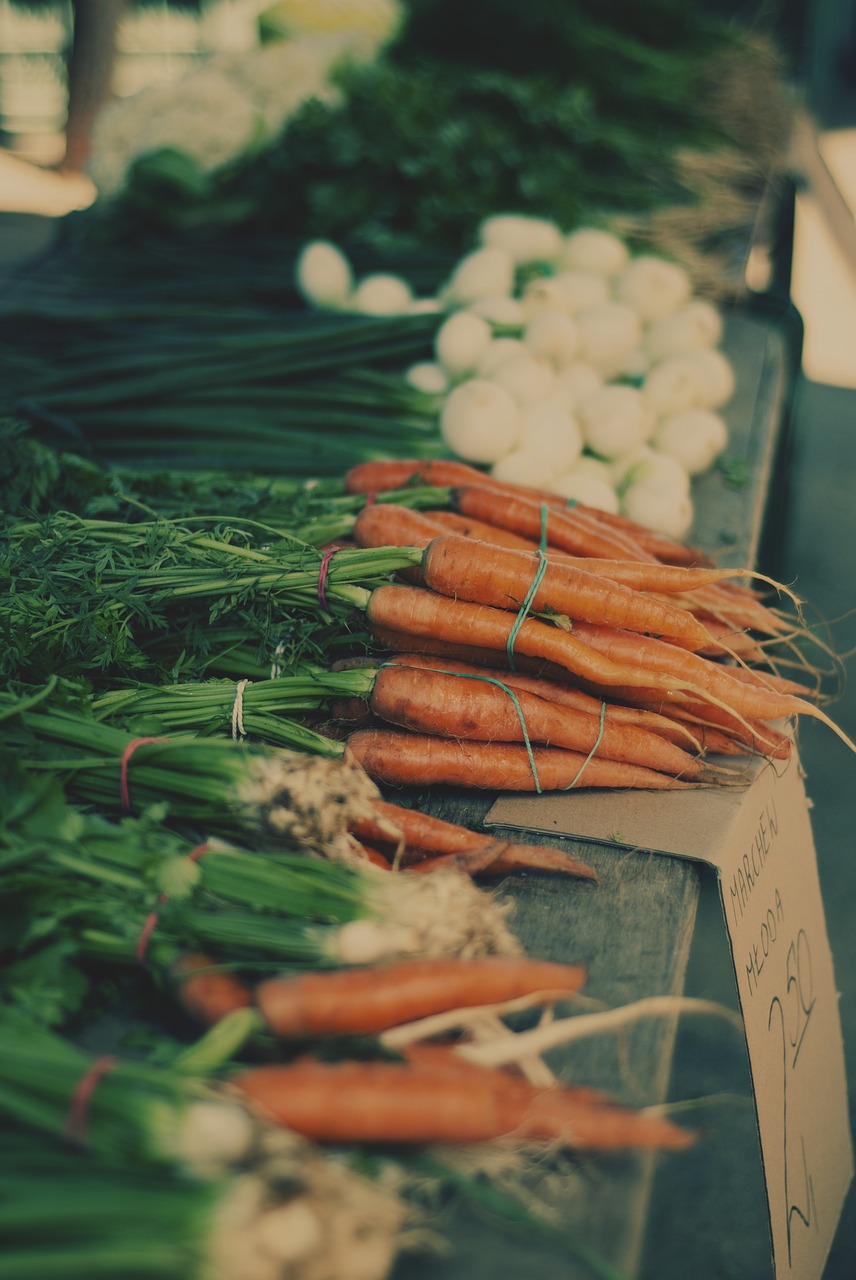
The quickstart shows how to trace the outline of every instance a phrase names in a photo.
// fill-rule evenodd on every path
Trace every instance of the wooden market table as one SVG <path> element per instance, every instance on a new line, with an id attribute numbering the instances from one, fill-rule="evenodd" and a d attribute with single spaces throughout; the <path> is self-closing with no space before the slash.
<path id="1" fill-rule="evenodd" d="M 499 895 L 514 900 L 512 924 L 527 953 L 550 960 L 585 964 L 590 975 L 584 993 L 599 1007 L 613 1007 L 649 996 L 683 994 L 701 886 L 702 866 L 691 860 L 492 825 L 498 837 L 559 845 L 596 868 L 598 886 L 545 875 L 520 875 L 504 880 Z M 535 1240 L 531 1234 L 510 1232 L 487 1212 L 475 1212 L 458 1200 L 444 1210 L 438 1226 L 453 1248 L 436 1259 L 402 1258 L 394 1280 L 491 1280 L 590 1280 L 592 1269 L 574 1254 L 577 1247 L 593 1251 L 625 1277 L 638 1276 L 657 1158 L 633 1155 L 598 1161 L 547 1161 L 532 1192 L 553 1208 L 567 1242 Z M 775 574 L 775 546 L 787 475 L 789 409 L 801 350 L 801 322 L 792 309 L 765 295 L 728 312 L 723 348 L 735 368 L 737 392 L 724 412 L 730 427 L 729 457 L 745 461 L 745 485 L 730 488 L 719 471 L 696 483 L 697 516 L 690 538 L 724 565 L 753 565 Z M 618 1037 L 599 1037 L 545 1055 L 558 1077 L 599 1087 L 635 1107 L 656 1104 L 667 1099 L 677 1020 L 658 1019 L 638 1024 Z M 438 815 L 470 826 L 484 821 L 496 797 L 447 790 L 432 794 L 423 805 Z M 621 795 L 616 795 L 616 829 L 620 829 Z"/>

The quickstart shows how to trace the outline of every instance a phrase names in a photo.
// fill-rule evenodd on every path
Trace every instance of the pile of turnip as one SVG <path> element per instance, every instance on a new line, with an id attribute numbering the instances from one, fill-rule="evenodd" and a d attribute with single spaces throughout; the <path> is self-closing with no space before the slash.
<path id="1" fill-rule="evenodd" d="M 734 392 L 733 366 L 719 348 L 723 330 L 721 315 L 713 303 L 694 295 L 690 277 L 679 264 L 650 254 L 632 255 L 625 241 L 605 230 L 588 226 L 566 234 L 550 220 L 514 214 L 488 216 L 481 225 L 479 246 L 457 263 L 435 298 L 418 298 L 400 275 L 376 274 L 357 279 L 347 258 L 330 242 L 315 241 L 305 246 L 297 265 L 297 284 L 310 305 L 382 315 L 436 310 L 438 318 L 433 360 L 413 364 L 403 375 L 412 386 L 437 395 L 442 438 L 453 456 L 486 468 L 496 477 L 552 492 L 603 510 L 622 513 L 642 525 L 681 540 L 693 523 L 692 479 L 710 469 L 728 442 L 727 425 L 719 412 Z"/>

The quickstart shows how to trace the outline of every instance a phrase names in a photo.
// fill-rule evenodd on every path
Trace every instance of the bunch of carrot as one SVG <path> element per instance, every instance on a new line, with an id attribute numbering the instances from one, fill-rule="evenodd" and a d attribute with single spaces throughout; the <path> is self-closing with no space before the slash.
<path id="1" fill-rule="evenodd" d="M 211 965 L 205 956 L 186 956 L 176 972 L 185 1005 L 198 1019 L 214 1025 L 232 1013 L 254 1005 L 264 1028 L 285 1041 L 310 1042 L 326 1036 L 378 1035 L 392 1028 L 415 1026 L 415 1038 L 398 1057 L 328 1061 L 308 1053 L 286 1062 L 241 1069 L 230 1077 L 231 1083 L 267 1116 L 301 1134 L 323 1142 L 394 1143 L 460 1143 L 512 1138 L 524 1142 L 555 1142 L 583 1152 L 638 1148 L 680 1149 L 692 1143 L 695 1136 L 663 1118 L 636 1112 L 589 1088 L 534 1083 L 505 1070 L 475 1064 L 458 1055 L 453 1043 L 430 1038 L 432 1016 L 506 1007 L 512 1003 L 551 1004 L 575 994 L 586 979 L 585 968 L 518 957 L 406 961 L 357 970 L 276 977 L 261 983 L 253 992 Z"/>
<path id="2" fill-rule="evenodd" d="M 585 969 L 525 957 L 501 919 L 490 936 L 443 949 L 414 943 L 416 893 L 445 887 L 494 902 L 448 870 L 486 877 L 529 867 L 593 880 L 593 871 L 559 848 L 510 844 L 379 797 L 375 783 L 530 791 L 577 787 L 675 789 L 740 781 L 746 753 L 787 756 L 791 739 L 777 721 L 810 714 L 832 725 L 805 685 L 775 673 L 767 657 L 771 643 L 789 642 L 794 623 L 762 602 L 759 574 L 715 568 L 703 555 L 614 517 L 492 480 L 459 463 L 368 463 L 348 473 L 346 485 L 363 507 L 346 529 L 358 547 L 341 551 L 272 536 L 272 526 L 208 526 L 198 512 L 181 521 L 29 520 L 15 532 L 16 561 L 33 579 L 26 612 L 16 590 L 5 602 L 11 669 L 32 679 L 46 653 L 91 674 L 97 692 L 52 677 L 42 689 L 0 695 L 8 747 L 32 776 L 66 777 L 69 794 L 96 810 L 146 812 L 139 830 L 182 823 L 180 856 L 163 862 L 170 877 L 164 889 L 150 849 L 116 842 L 51 853 L 64 876 L 121 882 L 148 916 L 129 944 L 107 925 L 87 932 L 87 958 L 145 953 L 194 1019 L 229 1046 L 227 1085 L 262 1115 L 320 1142 L 393 1144 L 510 1139 L 561 1144 L 579 1150 L 687 1146 L 693 1136 L 661 1118 L 632 1112 L 597 1092 L 474 1061 L 478 1028 L 511 1012 L 565 1001 L 583 985 Z M 314 654 L 227 680 L 143 687 L 127 677 L 152 664 L 148 643 L 168 645 L 172 673 L 184 670 L 178 649 L 223 624 L 268 638 L 303 613 L 324 623 L 313 636 L 353 655 L 335 664 Z M 310 848 L 375 865 L 304 868 L 280 850 L 299 808 L 282 774 L 287 753 L 253 739 L 263 739 L 360 778 L 359 803 L 346 807 L 344 789 L 317 806 L 334 813 Z M 437 506 L 418 510 L 375 498 L 413 484 L 437 493 Z M 199 830 L 246 838 L 265 852 L 201 848 Z M 381 953 L 365 930 L 393 923 L 397 943 Z M 357 950 L 319 953 L 323 935 L 347 933 Z M 85 561 L 98 569 L 71 594 L 67 569 Z M 370 639 L 358 657 L 349 643 L 355 610 Z M 396 894 L 407 910 L 393 919 L 386 908 Z M 276 948 L 265 942 L 265 921 L 277 932 Z M 293 971 L 263 979 L 271 964 Z M 13 854 L 30 874 L 23 844 Z"/>
<path id="3" fill-rule="evenodd" d="M 747 569 L 716 569 L 700 552 L 639 528 L 627 520 L 536 492 L 495 482 L 461 463 L 393 461 L 362 464 L 347 474 L 346 487 L 370 495 L 408 483 L 450 485 L 454 510 L 420 511 L 369 501 L 354 525 L 353 538 L 362 547 L 415 546 L 423 549 L 421 564 L 406 571 L 409 583 L 392 582 L 374 590 L 365 610 L 374 639 L 384 651 L 366 707 L 374 723 L 349 733 L 349 750 L 372 776 L 389 785 L 452 783 L 469 787 L 539 791 L 577 786 L 671 788 L 732 780 L 740 776 L 701 757 L 788 756 L 792 739 L 775 722 L 804 715 L 821 719 L 852 748 L 853 744 L 816 704 L 817 689 L 774 671 L 766 650 L 769 641 L 789 641 L 798 624 L 764 603 L 757 588 L 732 579 L 770 580 Z"/>

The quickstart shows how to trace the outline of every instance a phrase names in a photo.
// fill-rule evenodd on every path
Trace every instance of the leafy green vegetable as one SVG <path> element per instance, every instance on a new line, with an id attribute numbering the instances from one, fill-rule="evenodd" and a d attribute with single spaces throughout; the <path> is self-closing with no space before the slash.
<path id="1" fill-rule="evenodd" d="M 419 562 L 420 551 L 406 548 L 344 548 L 327 564 L 324 604 L 318 590 L 323 553 L 297 538 L 268 529 L 271 543 L 258 548 L 245 528 L 201 521 L 201 529 L 164 520 L 127 524 L 59 514 L 31 521 L 7 521 L 0 579 L 8 585 L 0 601 L 1 669 L 17 679 L 39 680 L 52 673 L 81 675 L 84 671 L 137 671 L 153 665 L 145 650 L 145 640 L 169 637 L 172 653 L 191 650 L 219 623 L 241 624 L 241 639 L 266 643 L 269 662 L 291 618 L 305 619 L 309 643 L 313 628 L 329 642 L 348 632 L 351 612 L 364 610 L 372 589 L 386 581 L 391 573 Z"/>

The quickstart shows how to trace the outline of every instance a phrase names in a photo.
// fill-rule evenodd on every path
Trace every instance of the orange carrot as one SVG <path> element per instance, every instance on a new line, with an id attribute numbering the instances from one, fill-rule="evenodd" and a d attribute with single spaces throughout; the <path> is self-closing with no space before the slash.
<path id="1" fill-rule="evenodd" d="M 559 1086 L 539 1088 L 497 1069 L 458 1070 L 436 1061 L 357 1061 L 323 1062 L 307 1058 L 286 1066 L 265 1066 L 238 1072 L 230 1083 L 270 1117 L 305 1136 L 324 1142 L 469 1143 L 512 1137 L 521 1141 L 554 1141 L 577 1150 L 682 1149 L 692 1144 L 695 1136 L 663 1118 L 638 1113 L 605 1099 Z"/>
<path id="2" fill-rule="evenodd" d="M 216 962 L 204 955 L 193 953 L 181 957 L 174 967 L 173 973 L 176 980 L 179 999 L 182 1005 L 192 1016 L 205 1025 L 212 1026 L 234 1010 L 251 1006 L 253 1002 L 252 992 L 229 972 L 217 969 Z"/>
<path id="3" fill-rule="evenodd" d="M 733 678 L 744 683 L 773 690 L 781 694 L 805 698 L 815 697 L 815 691 L 800 683 L 771 671 L 748 668 L 741 666 L 728 666 L 728 672 Z"/>
<path id="4" fill-rule="evenodd" d="M 490 842 L 493 838 L 425 813 L 377 798 L 373 803 L 373 815 L 361 815 L 351 823 L 349 829 L 358 839 L 390 844 L 400 848 L 409 847 L 432 853 L 451 853 L 464 852 Z"/>
<path id="5" fill-rule="evenodd" d="M 542 791 L 592 787 L 622 789 L 681 789 L 693 784 L 647 768 L 558 748 L 535 747 L 529 752 L 526 747 L 515 744 L 492 742 L 471 743 L 403 731 L 369 729 L 356 731 L 347 738 L 349 753 L 375 781 L 396 786 L 443 784 L 495 791 Z"/>
<path id="6" fill-rule="evenodd" d="M 777 719 L 801 712 L 813 714 L 814 708 L 808 707 L 801 699 L 756 685 L 752 686 L 734 676 L 730 669 L 711 662 L 699 656 L 653 638 L 580 622 L 574 628 L 577 638 L 601 654 L 620 664 L 635 663 L 642 665 L 652 677 L 664 673 L 671 673 L 686 685 L 694 683 L 727 705 L 730 710 L 744 716 L 765 719 Z"/>
<path id="7" fill-rule="evenodd" d="M 750 571 L 742 569 L 720 569 L 701 566 L 664 564 L 659 562 L 610 559 L 588 556 L 574 556 L 548 547 L 548 555 L 559 562 L 573 565 L 639 591 L 656 592 L 667 594 L 689 593 L 703 587 L 714 585 L 734 577 L 749 576 Z"/>
<path id="8" fill-rule="evenodd" d="M 405 546 L 424 546 L 443 531 L 443 526 L 432 518 L 417 510 L 394 504 L 385 503 L 367 506 L 356 517 L 353 529 L 354 540 L 360 547 Z"/>
<path id="9" fill-rule="evenodd" d="M 535 553 L 471 542 L 451 533 L 432 540 L 425 549 L 421 571 L 426 586 L 445 595 L 505 609 L 519 609 L 540 570 L 542 574 L 531 600 L 532 612 L 547 611 L 586 621 L 671 638 L 690 648 L 703 648 L 711 643 L 711 635 L 689 612 L 570 565 L 557 564 Z"/>
<path id="10" fill-rule="evenodd" d="M 569 510 L 566 500 L 548 491 L 501 482 L 465 464 L 447 460 L 411 461 L 401 460 L 363 462 L 346 474 L 346 490 L 353 493 L 371 493 L 402 487 L 412 482 L 440 487 L 479 485 L 510 497 L 521 495 L 557 510 Z M 643 554 L 640 558 L 662 559 L 665 563 L 706 565 L 710 563 L 709 558 L 696 548 L 686 546 L 637 524 L 625 517 L 577 503 L 574 508 L 587 524 L 599 526 L 605 535 L 611 534 L 629 549 L 632 542 Z"/>
<path id="11" fill-rule="evenodd" d="M 710 707 L 689 701 L 675 709 L 677 717 L 692 725 L 696 725 L 707 735 L 712 735 L 712 744 L 709 750 L 718 751 L 722 754 L 734 754 L 716 745 L 717 730 L 729 737 L 746 751 L 762 755 L 769 759 L 789 759 L 793 751 L 793 738 L 764 720 L 748 718 L 741 722 L 717 707 Z"/>
<path id="12" fill-rule="evenodd" d="M 381 869 L 386 870 L 391 870 L 391 865 L 390 860 L 378 849 L 362 840 L 358 840 L 358 844 L 363 856 L 364 860 Z"/>
<path id="13" fill-rule="evenodd" d="M 446 868 L 471 876 L 491 877 L 502 876 L 518 871 L 538 871 L 597 881 L 597 875 L 593 868 L 564 851 L 550 846 L 533 846 L 495 840 L 482 847 L 463 852 L 432 855 L 413 854 L 406 850 L 401 865 L 409 872 L 423 874 Z"/>
<path id="14" fill-rule="evenodd" d="M 505 652 L 515 627 L 514 653 L 554 662 L 581 677 L 602 685 L 626 685 L 666 691 L 682 690 L 704 696 L 704 687 L 683 683 L 679 678 L 639 668 L 638 657 L 630 657 L 627 662 L 616 662 L 602 656 L 595 648 L 577 638 L 577 634 L 528 617 L 522 623 L 510 612 L 447 597 L 414 587 L 386 584 L 374 590 L 367 608 L 367 617 L 373 631 L 375 627 L 460 645 Z M 666 651 L 687 658 L 695 656 L 664 644 Z M 702 672 L 713 665 L 696 658 Z"/>
<path id="15" fill-rule="evenodd" d="M 422 733 L 480 742 L 533 742 L 584 753 L 595 751 L 599 759 L 622 761 L 676 776 L 705 779 L 706 767 L 687 752 L 649 731 L 631 725 L 608 723 L 597 715 L 565 706 L 560 706 L 519 688 L 513 696 L 490 678 L 445 671 L 442 667 L 394 665 L 379 669 L 368 701 L 372 711 L 388 724 Z"/>
<path id="16" fill-rule="evenodd" d="M 438 638 L 427 634 L 421 635 L 390 628 L 374 623 L 372 627 L 372 633 L 379 646 L 396 654 L 446 658 L 477 666 L 493 666 L 502 661 L 502 652 L 495 648 L 480 647 Z M 568 672 L 562 667 L 522 654 L 515 650 L 515 665 L 519 670 L 541 675 L 546 673 L 555 680 L 568 676 Z"/>
<path id="17" fill-rule="evenodd" d="M 665 564 L 705 567 L 711 566 L 712 562 L 709 556 L 698 548 L 675 540 L 639 524 L 620 514 L 606 511 L 598 508 L 587 508 L 597 522 L 617 532 L 621 531 L 631 536 L 644 550 Z"/>
<path id="18" fill-rule="evenodd" d="M 748 592 L 736 593 L 732 588 L 737 585 L 724 580 L 718 583 L 704 584 L 688 589 L 684 604 L 699 616 L 710 616 L 737 629 L 755 630 L 768 635 L 782 635 L 794 630 L 794 621 L 781 616 Z"/>
<path id="19" fill-rule="evenodd" d="M 437 511 L 433 510 L 427 513 L 446 531 L 458 533 L 459 535 L 497 545 L 532 551 L 537 549 L 538 543 L 496 526 L 453 511 Z"/>
<path id="20" fill-rule="evenodd" d="M 403 545 L 424 546 L 440 533 L 451 532 L 472 540 L 524 551 L 537 551 L 538 543 L 497 527 L 452 511 L 422 511 L 389 503 L 366 507 L 356 518 L 353 532 L 356 545 L 370 547 Z M 655 562 L 609 559 L 590 556 L 573 556 L 550 545 L 546 551 L 550 561 L 569 565 L 639 591 L 667 593 L 689 593 L 702 586 L 714 585 L 734 576 L 749 575 L 749 570 L 700 568 L 659 564 Z M 689 610 L 692 600 L 684 606 Z"/>
<path id="21" fill-rule="evenodd" d="M 596 878 L 592 869 L 563 850 L 547 845 L 520 845 L 515 842 L 501 841 L 489 834 L 472 830 L 422 812 L 379 799 L 374 802 L 374 815 L 361 817 L 352 823 L 350 829 L 359 839 L 391 847 L 390 857 L 398 856 L 402 867 L 428 870 L 426 863 L 430 861 L 434 870 L 442 863 L 471 874 L 504 874 L 517 869 L 546 870 L 591 879 Z M 475 856 L 485 854 L 483 862 L 479 862 Z"/>
<path id="22" fill-rule="evenodd" d="M 512 531 L 540 543 L 544 518 L 544 504 L 526 494 L 525 490 L 507 492 L 482 484 L 456 487 L 452 494 L 453 508 L 460 513 Z M 625 536 L 600 526 L 578 507 L 560 508 L 548 505 L 546 520 L 547 542 L 560 550 L 583 556 L 650 561 L 656 559 Z"/>
<path id="23" fill-rule="evenodd" d="M 607 723 L 627 724 L 648 730 L 696 754 L 702 753 L 702 741 L 684 726 L 676 724 L 672 717 L 634 706 L 627 706 L 596 697 L 567 682 L 567 673 L 560 669 L 554 671 L 551 678 L 546 674 L 532 674 L 489 666 L 489 662 L 498 656 L 487 650 L 482 663 L 470 662 L 444 655 L 442 665 L 431 655 L 402 652 L 395 653 L 387 660 L 390 664 L 425 667 L 435 667 L 439 665 L 450 671 L 486 676 L 506 684 L 509 688 L 526 691 L 553 703 L 586 712 L 599 718 L 603 714 Z"/>
<path id="24" fill-rule="evenodd" d="M 411 484 L 427 485 L 433 487 L 444 487 L 456 484 L 478 483 L 487 480 L 485 474 L 466 464 L 447 459 L 421 460 L 384 459 L 367 461 L 356 465 L 345 473 L 345 488 L 348 493 L 377 493 L 406 487 Z"/>
<path id="25" fill-rule="evenodd" d="M 256 1002 L 269 1026 L 278 1036 L 299 1038 L 349 1034 L 368 1035 L 427 1016 L 459 1008 L 494 1004 L 542 992 L 546 1002 L 580 989 L 587 975 L 583 966 L 560 964 L 520 957 L 489 957 L 476 959 L 433 959 L 400 961 L 368 968 L 306 973 L 292 977 L 274 978 L 261 983 L 255 992 Z"/>

